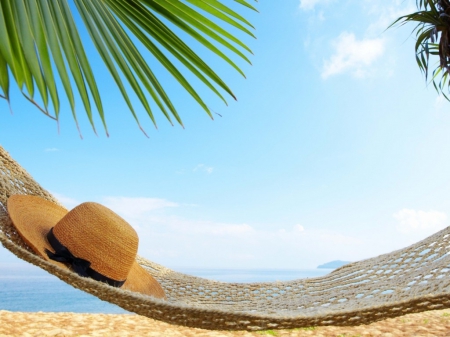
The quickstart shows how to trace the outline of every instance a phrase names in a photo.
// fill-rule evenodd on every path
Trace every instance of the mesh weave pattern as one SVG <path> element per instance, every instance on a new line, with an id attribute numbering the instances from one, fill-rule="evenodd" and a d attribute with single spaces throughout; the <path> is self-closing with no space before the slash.
<path id="1" fill-rule="evenodd" d="M 378 320 L 410 313 L 450 307 L 450 227 L 443 230 L 409 247 L 370 259 L 348 264 L 323 277 L 303 279 L 285 282 L 259 283 L 226 283 L 208 280 L 176 272 L 140 257 L 137 261 L 158 280 L 166 293 L 167 301 L 111 287 L 62 269 L 36 256 L 21 239 L 14 229 L 5 207 L 8 196 L 15 194 L 37 195 L 53 202 L 58 203 L 50 194 L 34 181 L 32 177 L 0 147 L 0 240 L 4 246 L 19 257 L 44 269 L 77 288 L 92 294 L 103 300 L 116 304 L 127 310 L 149 317 L 171 323 L 193 327 L 223 330 L 254 330 L 326 325 L 352 325 L 367 324 Z"/>

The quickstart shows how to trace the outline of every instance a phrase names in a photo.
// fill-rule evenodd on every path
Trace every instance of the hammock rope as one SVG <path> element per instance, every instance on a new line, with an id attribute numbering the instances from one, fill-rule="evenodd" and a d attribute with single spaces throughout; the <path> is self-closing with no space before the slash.
<path id="1" fill-rule="evenodd" d="M 38 195 L 58 204 L 57 200 L 34 180 L 4 149 L 0 146 L 0 240 L 3 246 L 20 258 L 44 269 L 71 285 L 132 312 L 155 319 L 184 326 L 218 330 L 250 330 L 283 329 L 324 325 L 347 326 L 365 324 L 384 319 L 422 311 L 450 308 L 450 226 L 409 247 L 376 257 L 345 265 L 324 276 L 290 281 L 254 283 L 228 283 L 209 280 L 177 272 L 138 256 L 138 262 L 158 280 L 166 293 L 167 301 L 111 287 L 60 268 L 40 258 L 29 249 L 16 232 L 6 211 L 6 200 L 13 194 Z"/>

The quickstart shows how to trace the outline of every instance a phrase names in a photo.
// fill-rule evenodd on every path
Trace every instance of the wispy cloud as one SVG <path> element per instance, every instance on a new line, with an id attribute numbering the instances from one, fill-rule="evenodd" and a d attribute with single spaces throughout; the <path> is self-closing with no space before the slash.
<path id="1" fill-rule="evenodd" d="M 161 263 L 169 265 L 228 268 L 234 267 L 247 268 L 300 268 L 313 267 L 318 264 L 337 258 L 344 259 L 355 259 L 354 251 L 362 250 L 363 240 L 331 230 L 312 229 L 308 230 L 300 224 L 272 229 L 267 229 L 256 224 L 238 223 L 230 223 L 196 219 L 189 218 L 173 215 L 168 207 L 164 213 L 147 212 L 136 210 L 133 204 L 134 212 L 112 209 L 122 215 L 134 213 L 133 219 L 129 216 L 125 217 L 136 229 L 140 238 L 140 254 Z M 319 247 L 328 247 L 325 250 Z M 184 205 L 178 207 L 190 207 Z"/>
<path id="2" fill-rule="evenodd" d="M 446 227 L 447 217 L 446 213 L 436 211 L 432 210 L 431 211 L 427 211 L 408 209 L 405 208 L 393 214 L 393 217 L 398 221 L 397 230 L 404 234 L 413 234 L 418 233 L 424 236 L 430 235 Z"/>
<path id="3" fill-rule="evenodd" d="M 375 1 L 371 0 L 365 0 L 366 12 L 375 18 L 372 21 L 367 29 L 367 34 L 372 35 L 378 35 L 385 31 L 396 19 L 404 15 L 417 11 L 417 9 L 413 2 L 407 2 L 403 0 L 392 0 L 387 3 L 385 0 L 379 0 Z"/>
<path id="4" fill-rule="evenodd" d="M 299 232 L 303 232 L 305 229 L 302 225 L 298 224 L 294 226 L 294 230 Z"/>
<path id="5" fill-rule="evenodd" d="M 300 0 L 300 4 L 299 7 L 301 10 L 308 11 L 314 10 L 316 6 L 321 5 L 327 4 L 332 2 L 335 0 Z"/>
<path id="6" fill-rule="evenodd" d="M 66 196 L 56 192 L 49 192 L 64 206 L 69 210 L 80 204 L 81 202 L 73 198 L 69 197 Z"/>
<path id="7" fill-rule="evenodd" d="M 193 170 L 194 172 L 198 172 L 199 171 L 204 172 L 208 174 L 211 174 L 213 172 L 214 168 L 209 166 L 207 166 L 203 164 L 198 164 Z"/>
<path id="8" fill-rule="evenodd" d="M 307 228 L 299 224 L 288 225 L 270 229 L 258 224 L 232 223 L 191 218 L 175 215 L 174 210 L 193 207 L 190 205 L 178 203 L 159 198 L 140 198 L 107 196 L 97 200 L 121 216 L 135 228 L 139 236 L 139 254 L 157 262 L 170 266 L 182 266 L 229 268 L 310 268 L 333 259 L 356 260 L 355 251 L 363 251 L 364 241 L 356 237 L 331 230 Z M 76 206 L 80 201 L 59 194 L 53 193 L 63 204 Z"/>
<path id="9" fill-rule="evenodd" d="M 346 1 L 347 8 L 353 7 L 356 15 L 363 17 L 366 24 L 359 25 L 356 32 L 353 24 L 349 24 L 343 20 L 334 23 L 333 30 L 338 29 L 336 35 L 330 39 L 329 28 L 324 36 L 319 33 L 324 29 L 323 22 L 325 17 L 333 17 L 336 21 L 336 13 L 341 5 L 339 2 L 330 0 L 301 0 L 299 8 L 310 16 L 310 31 L 306 39 L 305 47 L 310 51 L 312 58 L 320 70 L 321 76 L 324 79 L 341 74 L 347 74 L 360 79 L 371 77 L 391 77 L 395 71 L 395 64 L 400 61 L 392 42 L 392 34 L 383 33 L 398 17 L 416 11 L 414 4 L 403 0 L 393 0 L 388 3 L 384 0 L 350 0 Z M 321 6 L 319 16 L 316 12 L 317 6 Z M 330 48 L 325 48 L 327 41 Z M 391 52 L 386 53 L 387 49 Z"/>
<path id="10" fill-rule="evenodd" d="M 448 102 L 443 95 L 439 95 L 435 98 L 434 107 L 434 108 L 439 110 L 440 109 L 444 106 L 446 102 Z"/>
<path id="11" fill-rule="evenodd" d="M 47 148 L 43 151 L 48 152 L 56 152 L 61 151 L 57 148 Z"/>
<path id="12" fill-rule="evenodd" d="M 109 208 L 113 210 L 117 213 L 126 218 L 134 219 L 138 219 L 150 212 L 160 209 L 171 207 L 178 207 L 178 204 L 164 199 L 156 198 L 134 197 L 113 197 L 111 196 L 102 198 L 102 204 Z"/>
<path id="13" fill-rule="evenodd" d="M 368 69 L 378 58 L 383 55 L 385 48 L 385 43 L 384 39 L 380 38 L 369 39 L 365 38 L 358 41 L 353 33 L 344 32 L 332 42 L 335 51 L 333 55 L 327 60 L 324 63 L 321 76 L 325 79 L 331 76 L 347 72 L 349 72 L 356 77 L 362 78 L 367 76 L 370 73 Z"/>
<path id="14" fill-rule="evenodd" d="M 324 2 L 324 0 L 300 0 L 300 8 L 303 10 L 310 10 L 314 9 L 315 5 L 321 2 Z"/>
<path id="15" fill-rule="evenodd" d="M 166 231 L 167 230 L 184 235 L 194 235 L 200 238 L 201 236 L 224 237 L 230 236 L 235 237 L 242 237 L 255 232 L 255 229 L 251 226 L 247 224 L 242 224 L 224 223 L 201 220 L 192 220 L 181 217 L 166 215 L 155 217 L 151 216 L 144 219 L 140 219 L 140 224 L 146 221 L 149 223 L 157 222 L 160 226 L 162 225 Z"/>
<path id="16" fill-rule="evenodd" d="M 430 106 L 430 112 L 433 117 L 445 121 L 443 120 L 448 121 L 450 116 L 449 117 L 448 110 L 450 103 L 442 94 L 439 95 L 437 95 L 434 101 L 434 104 Z"/>

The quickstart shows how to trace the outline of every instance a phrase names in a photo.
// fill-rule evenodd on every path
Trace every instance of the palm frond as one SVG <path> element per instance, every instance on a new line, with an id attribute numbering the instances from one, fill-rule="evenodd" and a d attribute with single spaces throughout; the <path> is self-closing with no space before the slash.
<path id="1" fill-rule="evenodd" d="M 131 92 L 136 96 L 150 118 L 156 126 L 153 104 L 172 124 L 172 118 L 182 125 L 182 120 L 170 97 L 156 76 L 150 62 L 141 53 L 142 47 L 148 51 L 198 104 L 212 118 L 211 112 L 196 88 L 185 77 L 189 72 L 226 103 L 225 93 L 235 99 L 233 92 L 214 70 L 180 36 L 188 35 L 239 73 L 245 75 L 233 59 L 251 63 L 247 55 L 251 50 L 232 30 L 253 38 L 253 27 L 243 14 L 239 13 L 241 8 L 256 10 L 248 0 L 235 0 L 230 5 L 230 0 L 74 0 L 70 3 L 66 0 L 1 0 L 0 8 L 0 97 L 10 101 L 11 76 L 21 92 L 46 115 L 58 120 L 60 115 L 62 92 L 66 97 L 77 126 L 76 97 L 80 97 L 83 108 L 95 132 L 94 111 L 98 113 L 107 134 L 106 118 L 99 87 L 86 50 L 71 8 L 76 8 L 92 41 L 133 116 L 140 127 L 135 107 L 130 96 Z M 40 106 L 36 101 L 37 97 L 42 101 Z M 183 66 L 176 65 L 174 59 Z M 141 45 L 134 44 L 137 39 Z"/>
<path id="2" fill-rule="evenodd" d="M 416 35 L 416 42 L 415 47 L 417 63 L 420 69 L 424 73 L 426 81 L 428 79 L 429 69 L 430 55 L 439 57 L 439 61 L 436 67 L 433 71 L 431 80 L 436 91 L 448 100 L 448 96 L 444 91 L 449 92 L 450 86 L 449 78 L 450 66 L 450 0 L 415 0 L 419 11 L 400 17 L 387 28 L 397 25 L 403 25 L 410 22 L 418 23 L 413 30 Z"/>

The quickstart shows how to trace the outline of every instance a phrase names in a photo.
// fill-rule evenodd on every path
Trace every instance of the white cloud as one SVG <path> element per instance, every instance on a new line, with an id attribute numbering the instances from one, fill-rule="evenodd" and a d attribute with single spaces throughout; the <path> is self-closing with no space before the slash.
<path id="1" fill-rule="evenodd" d="M 156 262 L 171 267 L 242 268 L 284 268 L 289 269 L 314 268 L 318 265 L 333 260 L 358 260 L 364 252 L 364 241 L 351 235 L 347 235 L 334 230 L 314 229 L 305 230 L 304 226 L 299 224 L 289 227 L 281 227 L 269 229 L 257 224 L 231 223 L 189 218 L 174 215 L 174 211 L 188 208 L 192 211 L 192 205 L 180 204 L 159 198 L 109 197 L 100 198 L 99 202 L 120 215 L 135 228 L 139 236 L 139 254 Z M 81 202 L 53 192 L 57 198 L 67 206 L 75 206 Z"/>
<path id="2" fill-rule="evenodd" d="M 300 4 L 299 7 L 301 10 L 308 11 L 314 10 L 317 5 L 319 5 L 331 2 L 334 0 L 300 0 Z"/>
<path id="3" fill-rule="evenodd" d="M 209 227 L 209 226 L 204 228 L 208 230 L 206 233 L 208 232 L 215 235 L 241 235 L 245 233 L 250 233 L 254 231 L 254 229 L 250 226 L 246 224 L 240 224 L 242 225 L 236 224 L 232 224 L 230 225 L 222 225 Z"/>
<path id="4" fill-rule="evenodd" d="M 249 224 L 234 224 L 215 222 L 203 220 L 192 220 L 181 217 L 166 214 L 160 215 L 150 214 L 142 214 L 142 216 L 135 221 L 143 227 L 150 227 L 143 224 L 150 225 L 157 224 L 159 228 L 164 230 L 166 232 L 171 232 L 186 235 L 195 235 L 201 238 L 201 235 L 216 236 L 241 236 L 253 232 L 254 230 Z"/>
<path id="5" fill-rule="evenodd" d="M 427 211 L 429 212 L 418 210 L 418 211 L 411 209 L 403 209 L 393 214 L 393 216 L 399 223 L 397 226 L 397 230 L 402 233 L 407 234 L 420 234 L 426 236 L 430 235 L 446 227 L 447 216 L 445 213 L 436 211 Z"/>
<path id="6" fill-rule="evenodd" d="M 137 229 L 140 239 L 140 254 L 150 259 L 157 258 L 155 262 L 171 266 L 182 266 L 218 268 L 313 268 L 319 264 L 336 259 L 357 260 L 359 255 L 354 253 L 363 251 L 363 241 L 355 237 L 347 235 L 331 230 L 312 229 L 307 231 L 300 225 L 296 225 L 289 229 L 265 229 L 261 226 L 245 224 L 222 223 L 213 221 L 195 220 L 172 216 L 164 215 L 156 217 L 149 214 L 139 219 L 139 223 L 147 223 Z M 170 255 L 163 255 L 164 251 L 170 252 Z"/>
<path id="7" fill-rule="evenodd" d="M 377 35 L 381 33 L 387 29 L 395 20 L 404 15 L 418 11 L 413 2 L 407 2 L 403 0 L 392 0 L 388 3 L 384 0 L 365 0 L 365 4 L 367 7 L 366 11 L 370 14 L 376 18 L 372 21 L 367 29 L 367 33 L 373 35 Z"/>
<path id="8" fill-rule="evenodd" d="M 61 151 L 59 149 L 55 148 L 47 148 L 43 151 L 48 152 L 56 152 Z"/>
<path id="9" fill-rule="evenodd" d="M 434 103 L 430 108 L 430 112 L 434 118 L 436 118 L 442 120 L 448 121 L 450 116 L 448 114 L 448 110 L 450 106 L 450 102 L 441 94 L 435 97 Z"/>
<path id="10" fill-rule="evenodd" d="M 111 209 L 115 212 L 122 216 L 126 218 L 135 219 L 141 217 L 147 213 L 152 211 L 169 207 L 176 207 L 179 205 L 177 203 L 171 202 L 164 199 L 155 198 L 133 197 L 135 198 L 127 197 L 104 197 L 102 200 L 102 204 Z"/>
<path id="11" fill-rule="evenodd" d="M 323 0 L 300 0 L 300 8 L 304 10 L 312 10 L 315 6 L 317 4 L 320 2 L 323 2 Z"/>
<path id="12" fill-rule="evenodd" d="M 438 95 L 435 100 L 434 105 L 435 110 L 441 110 L 448 102 L 443 95 Z"/>
<path id="13" fill-rule="evenodd" d="M 188 218 L 174 215 L 174 209 L 192 208 L 192 205 L 175 203 L 161 198 L 137 198 L 108 196 L 100 198 L 98 202 L 118 213 L 135 228 L 139 236 L 139 254 L 164 265 L 173 266 L 232 268 L 310 268 L 333 259 L 356 260 L 354 251 L 361 251 L 362 243 L 361 239 L 330 230 L 306 229 L 298 223 L 290 228 L 266 229 L 262 226 L 252 225 L 244 223 L 230 223 Z M 61 202 L 70 208 L 82 202 L 56 193 L 53 193 Z"/>
<path id="14" fill-rule="evenodd" d="M 80 204 L 81 202 L 77 200 L 58 193 L 49 191 L 63 206 L 64 206 L 69 210 Z"/>
<path id="15" fill-rule="evenodd" d="M 211 174 L 215 168 L 207 166 L 203 164 L 199 164 L 192 170 L 195 172 L 200 171 L 204 172 L 208 174 Z"/>
<path id="16" fill-rule="evenodd" d="M 303 226 L 299 224 L 298 224 L 294 226 L 294 230 L 299 232 L 303 232 L 305 230 Z"/>
<path id="17" fill-rule="evenodd" d="M 325 12 L 321 11 L 318 13 L 317 20 L 318 18 L 319 22 L 321 22 L 325 21 L 325 18 L 324 13 Z"/>
<path id="18" fill-rule="evenodd" d="M 176 203 L 159 198 L 131 197 L 114 197 L 110 196 L 101 198 L 98 202 L 103 205 L 109 208 L 124 218 L 135 219 L 143 216 L 152 211 L 172 207 L 176 207 L 180 206 Z M 82 201 L 63 195 L 59 193 L 50 191 L 51 194 L 63 205 L 70 210 L 71 209 L 80 204 L 90 200 L 84 200 Z"/>
<path id="19" fill-rule="evenodd" d="M 322 78 L 326 79 L 330 76 L 346 72 L 350 72 L 356 77 L 362 78 L 370 74 L 369 68 L 379 57 L 383 55 L 385 47 L 385 40 L 381 38 L 369 39 L 365 38 L 358 41 L 353 33 L 343 32 L 333 43 L 335 51 L 334 55 L 331 56 L 330 59 L 324 62 L 322 73 Z"/>
<path id="20" fill-rule="evenodd" d="M 347 0 L 346 4 L 348 8 L 352 7 L 357 15 L 365 20 L 355 28 L 355 22 L 351 22 L 339 20 L 334 22 L 332 30 L 342 34 L 329 40 L 328 34 L 323 35 L 319 32 L 329 32 L 331 29 L 325 29 L 324 18 L 337 20 L 336 14 L 337 6 L 343 6 L 338 2 L 334 2 L 330 0 L 301 0 L 300 6 L 304 11 L 315 9 L 309 12 L 310 20 L 309 32 L 306 38 L 308 45 L 304 47 L 309 51 L 312 61 L 319 70 L 323 79 L 335 75 L 345 73 L 350 74 L 356 78 L 383 77 L 389 78 L 395 73 L 396 65 L 400 60 L 399 50 L 393 39 L 395 30 L 384 31 L 399 17 L 417 10 L 413 3 L 402 0 L 392 0 L 388 2 L 384 0 Z M 336 6 L 320 6 L 321 13 L 317 11 L 317 6 L 332 3 Z M 331 49 L 323 47 L 327 44 L 327 39 L 331 46 Z M 386 50 L 391 51 L 386 54 Z"/>

